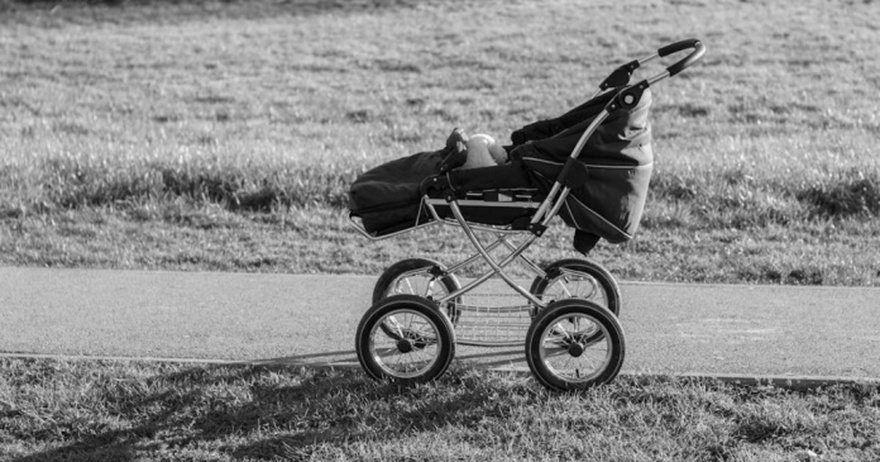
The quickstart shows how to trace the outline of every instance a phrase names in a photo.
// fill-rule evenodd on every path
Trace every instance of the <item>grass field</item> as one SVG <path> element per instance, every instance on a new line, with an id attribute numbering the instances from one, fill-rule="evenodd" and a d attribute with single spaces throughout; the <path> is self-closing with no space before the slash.
<path id="1" fill-rule="evenodd" d="M 374 245 L 353 234 L 342 218 L 348 185 L 361 171 L 400 156 L 440 147 L 453 126 L 503 137 L 513 129 L 541 118 L 557 115 L 583 100 L 613 67 L 681 38 L 701 37 L 710 51 L 695 68 L 657 87 L 652 117 L 657 161 L 645 217 L 636 240 L 620 247 L 601 245 L 594 255 L 621 278 L 647 280 L 809 284 L 876 285 L 879 281 L 880 162 L 877 153 L 878 30 L 880 14 L 871 2 L 813 1 L 790 3 L 673 1 L 581 3 L 559 0 L 550 2 L 384 1 L 337 3 L 298 0 L 290 2 L 198 2 L 185 5 L 135 1 L 103 5 L 0 2 L 0 52 L 5 57 L 0 102 L 0 259 L 4 264 L 133 268 L 376 273 L 396 259 L 419 255 L 450 259 L 463 254 L 458 234 L 419 234 Z M 573 255 L 568 231 L 560 228 L 537 251 L 541 260 Z"/>

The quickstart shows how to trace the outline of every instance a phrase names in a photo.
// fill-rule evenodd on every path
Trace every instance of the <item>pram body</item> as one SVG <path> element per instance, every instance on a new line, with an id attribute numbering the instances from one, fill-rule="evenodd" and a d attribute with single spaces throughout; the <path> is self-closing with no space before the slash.
<path id="1" fill-rule="evenodd" d="M 578 159 L 586 170 L 583 184 L 573 189 L 560 212 L 561 217 L 571 228 L 617 243 L 631 239 L 637 229 L 647 194 L 653 161 L 648 113 L 652 98 L 648 89 L 634 107 L 610 114 L 588 139 Z M 444 187 L 451 189 L 458 200 L 470 200 L 482 196 L 489 200 L 496 197 L 490 191 L 498 191 L 503 199 L 527 199 L 533 201 L 545 196 L 569 158 L 571 151 L 586 128 L 601 112 L 615 94 L 607 93 L 584 104 L 555 119 L 539 121 L 512 133 L 514 144 L 506 148 L 512 161 L 504 165 L 471 170 L 449 170 Z M 441 172 L 448 150 L 416 154 L 381 165 L 359 177 L 350 190 L 351 215 L 361 218 L 364 230 L 372 237 L 379 237 L 428 223 L 434 218 L 420 202 L 426 197 L 431 198 L 445 195 L 440 183 L 424 180 Z M 460 203 L 467 221 L 493 225 L 518 225 L 517 219 L 529 216 L 528 210 L 514 211 L 512 205 L 472 211 L 472 203 Z M 447 208 L 441 207 L 440 216 L 451 218 Z M 526 190 L 535 192 L 526 197 Z"/>
<path id="2" fill-rule="evenodd" d="M 358 327 L 356 347 L 361 364 L 370 376 L 405 381 L 429 381 L 445 371 L 454 356 L 455 343 L 488 346 L 521 344 L 525 332 L 526 358 L 531 369 L 544 386 L 555 389 L 583 388 L 612 380 L 620 369 L 625 354 L 623 330 L 616 316 L 620 309 L 620 291 L 612 275 L 598 263 L 587 259 L 565 259 L 542 268 L 523 254 L 558 215 L 575 230 L 574 247 L 587 254 L 600 238 L 616 244 L 631 239 L 637 229 L 645 203 L 653 163 L 648 116 L 652 85 L 676 74 L 700 59 L 706 50 L 699 40 L 685 40 L 662 48 L 648 56 L 616 68 L 588 101 L 558 118 L 532 123 L 512 133 L 508 164 L 472 170 L 456 170 L 448 149 L 418 154 L 384 164 L 358 178 L 350 192 L 350 215 L 356 228 L 369 240 L 385 239 L 425 227 L 441 224 L 459 226 L 477 250 L 469 259 L 449 267 L 429 259 L 411 258 L 390 266 L 377 281 L 371 306 Z M 469 301 L 479 287 L 491 279 L 502 279 L 522 304 L 483 306 Z M 686 57 L 650 79 L 629 85 L 634 70 L 649 61 L 688 49 L 694 50 Z M 527 290 L 504 270 L 517 261 L 536 274 Z M 490 269 L 462 286 L 455 274 L 479 260 Z M 495 240 L 486 244 L 476 234 L 485 232 Z M 491 254 L 498 250 L 507 253 L 498 259 Z"/>

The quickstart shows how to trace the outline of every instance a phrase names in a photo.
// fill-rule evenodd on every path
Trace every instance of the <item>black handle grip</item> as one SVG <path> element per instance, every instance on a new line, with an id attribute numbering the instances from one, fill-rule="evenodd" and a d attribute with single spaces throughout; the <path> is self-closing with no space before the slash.
<path id="1" fill-rule="evenodd" d="M 696 47 L 701 41 L 697 39 L 687 39 L 663 47 L 658 50 L 658 54 L 661 58 L 671 54 L 688 49 Z"/>
<path id="2" fill-rule="evenodd" d="M 663 47 L 658 50 L 658 56 L 663 57 L 681 51 L 688 49 L 694 49 L 694 51 L 686 57 L 667 68 L 670 77 L 677 74 L 697 61 L 702 58 L 706 51 L 704 46 L 700 40 L 696 39 L 688 39 Z"/>

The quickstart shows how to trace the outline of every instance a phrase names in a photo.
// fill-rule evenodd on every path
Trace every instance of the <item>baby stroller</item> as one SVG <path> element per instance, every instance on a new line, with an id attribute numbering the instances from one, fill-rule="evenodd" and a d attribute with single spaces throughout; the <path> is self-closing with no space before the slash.
<path id="1" fill-rule="evenodd" d="M 568 258 L 542 267 L 523 253 L 543 234 L 557 214 L 574 230 L 574 247 L 586 255 L 601 238 L 616 244 L 630 239 L 637 228 L 645 202 L 653 161 L 648 120 L 651 86 L 684 70 L 702 57 L 706 50 L 699 40 L 691 39 L 672 44 L 615 69 L 587 102 L 556 119 L 537 121 L 512 133 L 513 146 L 505 146 L 511 161 L 503 165 L 466 170 L 458 169 L 465 161 L 460 143 L 450 141 L 445 149 L 413 155 L 384 164 L 359 176 L 350 189 L 350 219 L 357 230 L 370 240 L 386 239 L 418 229 L 441 224 L 460 227 L 478 253 L 450 267 L 430 259 L 411 258 L 393 264 L 377 279 L 371 306 L 358 324 L 355 347 L 360 364 L 370 377 L 409 383 L 431 381 L 444 373 L 454 357 L 456 345 L 507 346 L 524 344 L 528 368 L 543 385 L 554 390 L 580 389 L 611 381 L 619 372 L 625 357 L 624 332 L 617 318 L 620 311 L 620 290 L 614 278 L 602 265 L 586 258 Z M 688 49 L 692 52 L 652 78 L 630 85 L 633 72 L 647 62 Z M 536 275 L 527 289 L 505 270 L 515 262 Z M 462 285 L 457 275 L 478 261 L 490 269 Z M 498 286 L 512 288 L 514 293 L 499 294 Z M 477 235 L 489 235 L 491 242 L 486 243 Z M 518 303 L 504 303 L 512 296 Z"/>

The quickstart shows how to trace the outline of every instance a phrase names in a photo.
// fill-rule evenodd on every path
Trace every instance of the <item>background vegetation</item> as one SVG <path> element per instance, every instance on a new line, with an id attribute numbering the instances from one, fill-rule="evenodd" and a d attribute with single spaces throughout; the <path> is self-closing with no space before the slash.
<path id="1" fill-rule="evenodd" d="M 812 0 L 803 2 L 701 1 L 529 2 L 415 1 L 109 2 L 0 2 L 0 76 L 0 260 L 3 264 L 137 268 L 376 273 L 398 258 L 418 255 L 452 259 L 469 250 L 454 229 L 437 236 L 419 233 L 373 245 L 352 232 L 343 218 L 348 185 L 360 172 L 393 158 L 440 147 L 453 126 L 506 138 L 513 129 L 540 118 L 555 116 L 582 101 L 612 68 L 680 38 L 701 37 L 710 52 L 695 68 L 658 86 L 652 115 L 657 163 L 646 213 L 638 239 L 622 247 L 602 246 L 593 254 L 621 278 L 645 280 L 875 285 L 879 282 L 880 202 L 877 97 L 880 10 L 870 2 Z M 546 261 L 573 254 L 568 230 L 558 228 L 536 253 Z"/>

